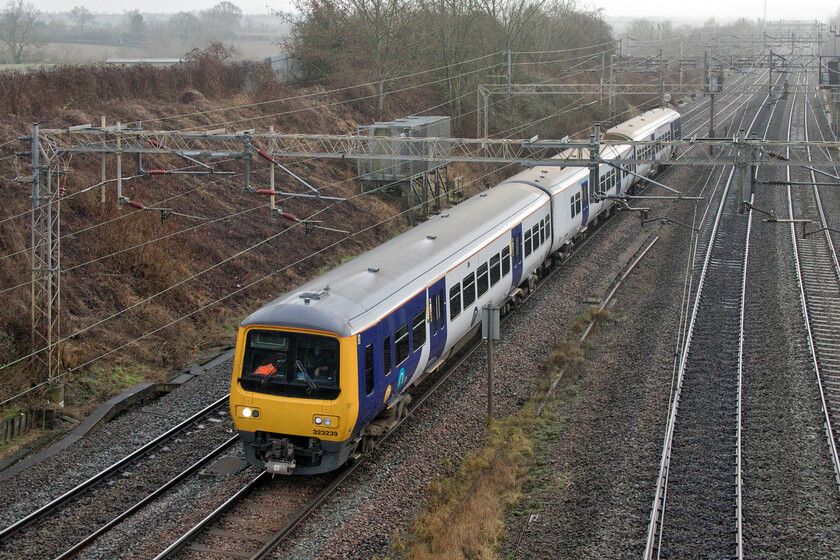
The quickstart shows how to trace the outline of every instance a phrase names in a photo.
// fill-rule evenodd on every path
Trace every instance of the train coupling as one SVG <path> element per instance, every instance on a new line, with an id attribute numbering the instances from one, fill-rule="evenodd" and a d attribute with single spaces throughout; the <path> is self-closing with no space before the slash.
<path id="1" fill-rule="evenodd" d="M 291 475 L 296 465 L 295 461 L 269 461 L 265 463 L 266 471 L 273 474 L 287 475 Z"/>

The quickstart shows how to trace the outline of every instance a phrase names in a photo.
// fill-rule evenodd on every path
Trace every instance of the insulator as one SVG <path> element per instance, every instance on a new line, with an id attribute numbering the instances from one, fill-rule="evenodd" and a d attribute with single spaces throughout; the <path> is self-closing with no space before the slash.
<path id="1" fill-rule="evenodd" d="M 167 170 L 158 169 L 154 169 L 156 170 L 149 170 L 148 173 L 150 175 L 163 175 L 168 174 L 171 172 Z"/>
<path id="2" fill-rule="evenodd" d="M 158 148 L 165 149 L 165 145 L 158 141 L 153 139 L 148 139 L 149 143 Z"/>
<path id="3" fill-rule="evenodd" d="M 258 155 L 259 155 L 265 159 L 273 163 L 275 163 L 275 159 L 266 152 L 260 149 L 255 150 L 257 151 Z"/>
<path id="4" fill-rule="evenodd" d="M 269 189 L 258 189 L 257 188 L 256 193 L 262 195 L 275 195 L 279 194 L 278 191 L 273 190 Z"/>
<path id="5" fill-rule="evenodd" d="M 280 215 L 285 218 L 293 221 L 297 222 L 301 221 L 296 216 L 290 213 L 286 212 L 282 212 Z"/>
<path id="6" fill-rule="evenodd" d="M 129 200 L 126 204 L 130 206 L 134 207 L 138 209 L 145 209 L 144 205 L 138 202 Z"/>

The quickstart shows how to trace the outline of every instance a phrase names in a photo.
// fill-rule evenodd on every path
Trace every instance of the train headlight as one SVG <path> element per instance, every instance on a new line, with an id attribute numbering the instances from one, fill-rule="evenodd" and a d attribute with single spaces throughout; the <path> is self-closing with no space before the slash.
<path id="1" fill-rule="evenodd" d="M 339 423 L 340 417 L 320 414 L 312 417 L 314 425 L 318 427 L 325 428 L 329 427 L 330 429 L 335 430 L 339 428 Z"/>
<path id="2" fill-rule="evenodd" d="M 244 406 L 236 406 L 236 415 L 242 418 L 255 419 L 260 417 L 260 410 L 256 408 Z"/>

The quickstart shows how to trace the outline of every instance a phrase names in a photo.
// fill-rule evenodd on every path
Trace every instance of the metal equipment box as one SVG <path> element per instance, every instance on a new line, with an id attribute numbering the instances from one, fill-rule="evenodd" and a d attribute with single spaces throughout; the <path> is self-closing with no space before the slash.
<path id="1" fill-rule="evenodd" d="M 819 86 L 833 88 L 840 86 L 840 59 L 833 57 L 821 56 L 819 60 L 819 65 L 820 69 L 819 76 Z"/>
<path id="2" fill-rule="evenodd" d="M 359 126 L 358 131 L 361 136 L 366 136 L 371 139 L 367 144 L 367 152 L 373 155 L 388 156 L 383 158 L 358 160 L 359 174 L 363 181 L 380 182 L 399 182 L 446 165 L 451 152 L 451 120 L 449 116 L 403 117 L 391 122 L 378 122 L 368 126 Z M 411 142 L 409 138 L 435 138 L 441 141 L 427 142 Z"/>

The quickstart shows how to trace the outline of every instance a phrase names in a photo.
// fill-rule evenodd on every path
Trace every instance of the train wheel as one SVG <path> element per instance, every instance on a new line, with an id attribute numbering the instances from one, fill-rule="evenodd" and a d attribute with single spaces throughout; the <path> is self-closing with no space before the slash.
<path id="1" fill-rule="evenodd" d="M 361 444 L 361 453 L 364 455 L 368 454 L 372 450 L 374 446 L 374 438 L 371 436 L 363 436 Z"/>

